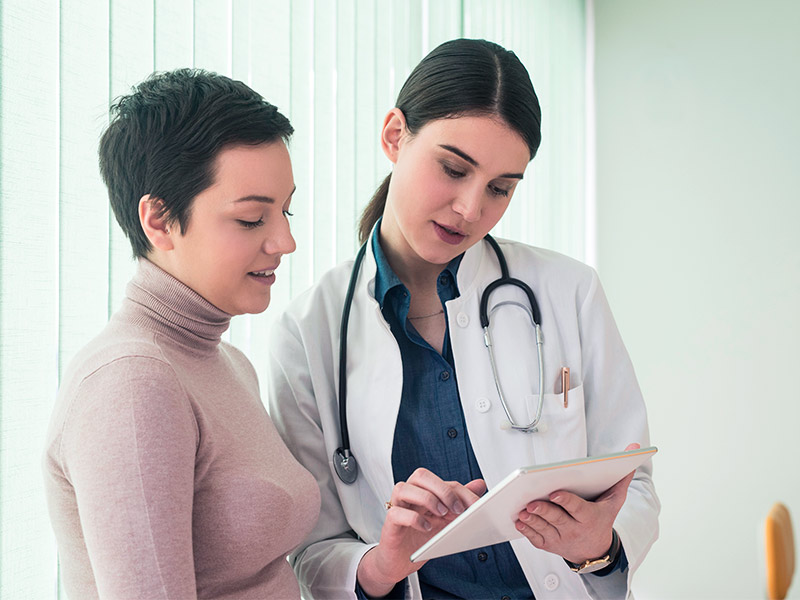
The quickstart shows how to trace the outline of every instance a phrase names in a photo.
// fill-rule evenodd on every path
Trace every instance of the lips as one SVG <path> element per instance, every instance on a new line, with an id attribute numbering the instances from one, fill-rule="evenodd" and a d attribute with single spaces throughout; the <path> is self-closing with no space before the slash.
<path id="1" fill-rule="evenodd" d="M 441 223 L 436 223 L 436 224 L 447 232 L 451 234 L 457 235 L 466 236 L 466 233 L 455 227 L 452 227 L 440 224 Z"/>
<path id="2" fill-rule="evenodd" d="M 268 286 L 271 286 L 275 281 L 275 271 L 279 265 L 272 266 L 274 267 L 249 272 L 248 275 L 252 281 Z"/>
<path id="3" fill-rule="evenodd" d="M 459 245 L 467 236 L 467 234 L 458 228 L 443 225 L 433 221 L 435 231 L 441 240 L 451 245 Z"/>
<path id="4" fill-rule="evenodd" d="M 266 278 L 274 274 L 275 269 L 268 269 L 266 270 L 249 272 L 248 274 L 253 276 Z"/>

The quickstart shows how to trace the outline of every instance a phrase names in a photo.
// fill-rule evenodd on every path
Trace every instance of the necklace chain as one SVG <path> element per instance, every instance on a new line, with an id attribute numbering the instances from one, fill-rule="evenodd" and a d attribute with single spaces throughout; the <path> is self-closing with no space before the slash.
<path id="1" fill-rule="evenodd" d="M 428 318 L 443 314 L 444 310 L 445 309 L 441 309 L 438 311 L 427 315 L 415 316 L 414 317 L 408 316 L 407 318 L 410 320 L 415 320 Z"/>

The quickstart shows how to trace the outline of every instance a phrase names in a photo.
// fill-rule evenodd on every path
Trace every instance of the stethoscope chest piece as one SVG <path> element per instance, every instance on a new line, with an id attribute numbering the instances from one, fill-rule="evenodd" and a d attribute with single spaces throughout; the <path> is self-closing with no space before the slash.
<path id="1" fill-rule="evenodd" d="M 346 484 L 351 484 L 356 481 L 358 474 L 358 466 L 355 457 L 347 450 L 340 448 L 334 451 L 333 458 L 333 462 L 334 468 L 339 478 Z"/>

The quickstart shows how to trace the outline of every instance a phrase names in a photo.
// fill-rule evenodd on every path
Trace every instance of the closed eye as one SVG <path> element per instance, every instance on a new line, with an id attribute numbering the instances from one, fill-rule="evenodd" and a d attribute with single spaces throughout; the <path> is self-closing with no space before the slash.
<path id="1" fill-rule="evenodd" d="M 263 218 L 258 219 L 260 220 L 254 221 L 237 220 L 237 222 L 247 229 L 254 229 L 259 227 L 264 224 Z"/>
<path id="2" fill-rule="evenodd" d="M 502 197 L 509 197 L 510 190 L 497 187 L 498 186 L 490 185 L 489 188 L 491 194 L 495 196 Z"/>
<path id="3" fill-rule="evenodd" d="M 442 163 L 442 168 L 446 175 L 454 179 L 458 179 L 464 177 L 465 173 L 461 171 L 454 169 L 446 164 Z"/>

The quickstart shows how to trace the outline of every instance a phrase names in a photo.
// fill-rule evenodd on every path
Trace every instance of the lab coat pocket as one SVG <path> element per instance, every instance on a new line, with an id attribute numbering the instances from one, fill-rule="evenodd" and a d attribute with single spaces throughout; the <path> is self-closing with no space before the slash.
<path id="1" fill-rule="evenodd" d="M 539 432 L 532 434 L 534 453 L 537 464 L 542 464 L 578 458 L 586 456 L 587 448 L 586 425 L 583 384 L 568 390 L 566 402 L 564 393 L 558 394 L 545 394 L 542 409 Z"/>

